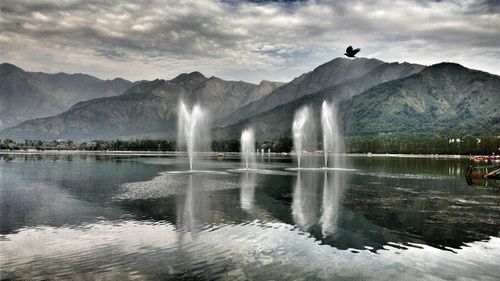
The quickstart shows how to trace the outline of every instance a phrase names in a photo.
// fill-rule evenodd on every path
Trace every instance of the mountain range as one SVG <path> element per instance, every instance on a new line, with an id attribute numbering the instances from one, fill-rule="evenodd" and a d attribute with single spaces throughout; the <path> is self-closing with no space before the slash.
<path id="1" fill-rule="evenodd" d="M 177 106 L 181 98 L 190 104 L 200 103 L 211 112 L 211 118 L 216 119 L 231 113 L 250 102 L 260 99 L 283 84 L 276 82 L 262 81 L 259 85 L 240 81 L 228 81 L 215 77 L 208 78 L 198 72 L 182 74 L 170 80 L 157 79 L 153 81 L 143 82 L 131 87 L 121 95 L 94 99 L 77 103 L 65 112 L 49 117 L 30 120 L 23 122 L 16 126 L 3 130 L 0 134 L 17 139 L 33 138 L 46 139 L 94 139 L 155 137 L 160 138 L 175 138 L 177 118 Z"/>
<path id="2" fill-rule="evenodd" d="M 367 59 L 363 58 L 352 60 L 341 58 L 336 59 L 319 66 L 312 71 L 304 74 L 296 78 L 265 97 L 249 104 L 225 118 L 216 123 L 216 125 L 227 125 L 248 118 L 275 108 L 277 106 L 288 103 L 301 98 L 301 97 L 315 93 L 323 89 L 340 84 L 347 81 L 360 77 L 371 71 L 378 66 L 385 63 L 376 59 Z"/>
<path id="3" fill-rule="evenodd" d="M 353 62 L 350 66 L 361 66 L 362 71 L 357 73 L 361 74 L 356 77 L 344 80 L 339 80 L 338 84 L 331 84 L 313 93 L 300 95 L 300 97 L 292 100 L 292 102 L 284 103 L 274 107 L 270 110 L 251 115 L 247 118 L 241 119 L 228 125 L 223 125 L 216 127 L 214 135 L 224 138 L 236 138 L 242 127 L 252 126 L 256 132 L 256 136 L 262 140 L 274 138 L 284 134 L 290 134 L 291 125 L 295 111 L 304 105 L 311 105 L 316 113 L 316 119 L 319 120 L 320 107 L 323 100 L 328 100 L 337 103 L 348 100 L 377 85 L 409 76 L 423 70 L 425 66 L 407 63 L 385 63 L 378 60 L 371 59 L 361 59 L 351 60 L 343 59 L 336 59 L 322 66 L 329 66 L 334 69 L 337 68 L 336 62 L 346 63 Z M 315 77 L 317 69 L 306 75 Z M 324 67 L 318 70 L 324 72 Z M 247 108 L 254 105 L 250 103 Z M 366 67 L 367 63 L 370 67 Z"/>
<path id="4" fill-rule="evenodd" d="M 78 140 L 146 137 L 176 139 L 177 106 L 181 98 L 189 104 L 199 103 L 211 112 L 214 139 L 238 139 L 242 128 L 253 126 L 258 140 L 270 139 L 290 134 L 294 113 L 297 109 L 306 104 L 311 105 L 318 116 L 322 100 L 331 100 L 337 105 L 339 122 L 346 136 L 373 137 L 383 136 L 412 137 L 416 136 L 481 134 L 500 135 L 500 77 L 484 72 L 469 69 L 455 63 L 443 63 L 429 66 L 407 63 L 387 63 L 376 59 L 360 58 L 356 59 L 336 58 L 286 83 L 263 81 L 259 85 L 240 81 L 228 81 L 215 77 L 208 78 L 199 72 L 185 73 L 170 80 L 144 81 L 130 85 L 129 89 L 119 95 L 86 100 L 75 104 L 67 110 L 53 116 L 28 120 L 17 125 L 0 131 L 0 137 L 19 139 L 71 139 Z M 27 90 L 17 92 L 21 95 L 28 95 Z"/>
<path id="5" fill-rule="evenodd" d="M 130 87 L 135 83 L 119 78 L 112 80 L 102 80 L 92 76 L 83 74 L 68 74 L 64 73 L 50 74 L 38 72 L 27 72 L 17 66 L 7 63 L 2 63 L 0 66 L 0 129 L 15 125 L 23 121 L 36 118 L 51 116 L 63 112 L 78 102 L 102 97 L 115 96 L 121 94 Z"/>
<path id="6" fill-rule="evenodd" d="M 361 136 L 370 137 L 384 135 L 402 137 L 448 135 L 463 136 L 467 134 L 476 135 L 500 135 L 500 76 L 493 75 L 485 72 L 469 69 L 454 63 L 440 63 L 426 68 L 420 72 L 405 78 L 382 84 L 372 88 L 348 101 L 343 102 L 340 106 L 343 110 L 342 123 L 347 124 L 346 133 L 350 136 Z"/>

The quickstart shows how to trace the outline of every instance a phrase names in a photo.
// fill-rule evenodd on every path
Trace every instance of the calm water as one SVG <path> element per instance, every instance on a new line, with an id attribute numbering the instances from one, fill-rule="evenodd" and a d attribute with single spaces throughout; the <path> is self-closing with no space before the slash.
<path id="1" fill-rule="evenodd" d="M 198 162 L 195 168 L 212 172 L 185 173 L 189 161 L 184 157 L 0 155 L 0 279 L 45 280 L 49 279 L 180 280 L 500 280 L 500 189 L 485 183 L 469 186 L 463 175 L 470 161 L 406 158 L 348 157 L 346 166 L 357 171 L 293 171 L 294 164 L 291 158 L 258 157 L 260 171 L 248 173 L 235 170 L 243 166 L 238 158 L 206 159 Z"/>

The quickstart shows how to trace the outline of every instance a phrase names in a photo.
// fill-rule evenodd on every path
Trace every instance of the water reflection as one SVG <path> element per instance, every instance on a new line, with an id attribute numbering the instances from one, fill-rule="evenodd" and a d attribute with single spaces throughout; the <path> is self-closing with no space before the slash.
<path id="1" fill-rule="evenodd" d="M 256 178 L 256 174 L 254 173 L 250 173 L 246 172 L 242 177 L 241 189 L 240 194 L 240 200 L 241 208 L 250 214 L 255 214 L 255 192 Z"/>
<path id="2" fill-rule="evenodd" d="M 319 221 L 320 221 L 323 236 L 329 235 L 335 233 L 337 229 L 337 225 L 340 214 L 340 202 L 343 190 L 346 183 L 345 180 L 346 179 L 344 173 L 330 173 L 325 172 L 324 175 L 323 193 L 322 200 L 322 213 Z"/>
<path id="3" fill-rule="evenodd" d="M 347 184 L 347 177 L 346 173 L 340 172 L 325 171 L 321 173 L 299 171 L 297 177 L 293 193 L 292 204 L 292 213 L 295 224 L 303 231 L 309 231 L 314 235 L 317 229 L 316 224 L 321 229 L 321 233 L 323 237 L 335 234 L 338 227 L 338 223 L 341 213 L 341 199 L 343 191 Z M 321 192 L 319 189 L 321 182 L 321 176 L 323 179 Z M 318 206 L 322 207 L 318 211 Z"/>
<path id="4" fill-rule="evenodd" d="M 59 226 L 66 224 L 78 225 L 82 223 L 95 221 L 103 218 L 116 219 L 128 214 L 112 203 L 110 199 L 119 188 L 122 183 L 148 177 L 155 174 L 162 167 L 147 166 L 132 162 L 125 162 L 111 161 L 113 158 L 103 158 L 99 161 L 94 157 L 74 157 L 70 155 L 63 155 L 58 160 L 50 155 L 11 155 L 12 159 L 7 162 L 0 163 L 0 233 L 9 233 L 23 227 L 46 225 Z"/>
<path id="5" fill-rule="evenodd" d="M 476 280 L 498 280 L 500 273 L 497 263 L 500 251 L 500 239 L 493 237 L 488 241 L 471 243 L 454 253 L 440 250 L 421 244 L 402 252 L 401 244 L 393 243 L 377 255 L 365 250 L 355 254 L 350 251 L 336 251 L 329 247 L 315 242 L 313 238 L 301 235 L 288 225 L 279 223 L 260 225 L 253 223 L 242 225 L 228 225 L 200 233 L 195 245 L 178 246 L 175 228 L 167 223 L 142 223 L 134 221 L 104 222 L 88 225 L 84 228 L 46 227 L 23 229 L 18 233 L 5 236 L 0 254 L 1 274 L 5 280 L 127 280 L 135 279 L 144 280 L 333 280 L 445 280 L 453 279 Z"/>
<path id="6" fill-rule="evenodd" d="M 500 241 L 497 237 L 500 218 L 497 188 L 467 186 L 462 173 L 469 162 L 420 159 L 394 159 L 360 158 L 352 161 L 358 172 L 324 171 L 282 171 L 293 166 L 291 159 L 269 166 L 270 173 L 254 173 L 228 172 L 239 159 L 202 163 L 219 173 L 203 174 L 167 173 L 181 166 L 185 168 L 185 160 L 177 158 L 119 158 L 74 157 L 72 162 L 64 157 L 18 157 L 0 160 L 0 274 L 4 279 L 147 279 L 192 279 L 261 280 L 274 279 L 332 280 L 341 278 L 390 280 L 455 279 L 462 277 L 470 279 L 500 279 L 498 267 Z"/>
<path id="7" fill-rule="evenodd" d="M 182 232 L 189 233 L 192 235 L 196 235 L 208 220 L 209 210 L 210 212 L 207 192 L 202 191 L 202 187 L 203 175 L 190 174 L 188 178 L 188 182 L 184 199 L 180 195 L 178 198 L 179 203 L 177 205 L 177 226 Z"/>
<path id="8" fill-rule="evenodd" d="M 318 179 L 317 174 L 313 172 L 307 172 L 299 170 L 297 176 L 295 187 L 293 192 L 292 213 L 295 222 L 301 230 L 308 231 L 313 225 L 317 223 L 318 215 L 318 202 L 317 191 L 318 187 L 317 183 Z"/>

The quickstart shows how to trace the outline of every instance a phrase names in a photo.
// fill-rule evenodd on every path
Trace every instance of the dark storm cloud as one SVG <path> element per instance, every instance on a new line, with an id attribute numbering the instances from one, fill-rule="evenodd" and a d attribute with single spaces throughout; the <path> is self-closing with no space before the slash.
<path id="1" fill-rule="evenodd" d="M 470 67 L 500 73 L 498 47 L 500 43 L 500 13 L 498 1 L 425 1 L 419 0 L 397 1 L 232 1 L 196 0 L 102 1 L 55 0 L 27 1 L 5 0 L 0 5 L 0 32 L 1 60 L 18 64 L 28 69 L 49 71 L 86 72 L 107 78 L 119 76 L 131 79 L 147 79 L 171 77 L 181 72 L 199 70 L 209 75 L 218 75 L 227 78 L 256 81 L 264 78 L 282 80 L 287 80 L 343 53 L 346 45 L 352 44 L 362 48 L 362 55 L 375 57 L 389 61 L 406 61 L 428 64 L 449 60 L 458 62 Z"/>

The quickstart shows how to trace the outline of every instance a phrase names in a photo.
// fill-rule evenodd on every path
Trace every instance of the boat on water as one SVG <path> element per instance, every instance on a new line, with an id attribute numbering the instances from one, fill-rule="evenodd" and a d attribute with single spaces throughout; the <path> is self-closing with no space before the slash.
<path id="1" fill-rule="evenodd" d="M 471 159 L 477 162 L 483 162 L 481 161 L 488 162 L 500 162 L 500 155 L 479 155 L 471 157 Z"/>
<path id="2" fill-rule="evenodd" d="M 500 188 L 500 165 L 483 165 L 481 166 L 470 166 L 468 167 L 465 175 L 468 185 Z"/>
<path id="3" fill-rule="evenodd" d="M 470 178 L 499 179 L 500 179 L 500 165 L 483 165 L 479 166 L 470 166 L 467 168 L 466 177 Z"/>

